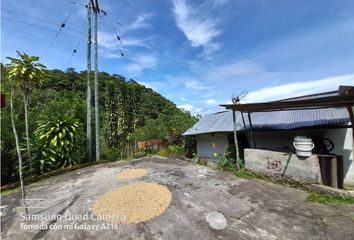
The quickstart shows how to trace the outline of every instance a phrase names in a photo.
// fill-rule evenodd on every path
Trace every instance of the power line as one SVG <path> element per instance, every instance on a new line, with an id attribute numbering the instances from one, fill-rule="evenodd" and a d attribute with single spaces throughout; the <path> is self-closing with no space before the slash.
<path id="1" fill-rule="evenodd" d="M 128 55 L 127 52 L 123 53 L 123 48 L 124 48 L 120 38 L 115 30 L 114 30 L 117 41 L 114 41 L 117 47 L 120 52 L 121 57 L 126 60 L 130 60 L 133 63 L 137 64 L 142 67 L 145 68 L 147 67 L 142 64 L 143 60 L 141 58 L 134 54 L 129 53 Z M 152 66 L 154 67 L 148 67 L 148 68 L 156 71 L 165 74 L 169 75 L 173 77 L 177 77 L 175 75 L 167 71 L 156 66 Z M 122 48 L 118 45 L 117 40 L 118 41 L 121 43 L 122 47 Z M 103 22 L 106 27 L 107 29 L 107 24 L 104 22 Z M 114 28 L 112 25 L 111 27 L 114 29 Z M 129 56 L 131 56 L 132 54 L 133 58 Z M 124 26 L 122 25 L 121 25 L 122 27 Z M 137 60 L 139 61 L 136 61 Z"/>
<path id="2" fill-rule="evenodd" d="M 77 2 L 76 1 L 68 0 L 63 0 L 72 4 L 77 4 Z"/>
<path id="3" fill-rule="evenodd" d="M 1 19 L 8 21 L 24 24 L 30 26 L 41 29 L 51 32 L 55 32 L 56 34 L 57 30 L 55 30 L 45 27 L 35 24 L 22 21 L 9 18 L 5 17 L 2 16 Z M 75 39 L 79 39 L 80 41 L 80 38 L 65 33 L 61 33 L 62 36 L 64 36 Z"/>
<path id="4" fill-rule="evenodd" d="M 215 69 L 206 62 L 193 54 L 190 50 L 185 47 L 175 38 L 158 25 L 152 21 L 148 18 L 147 18 L 136 8 L 131 5 L 131 4 L 124 0 L 121 0 L 121 1 L 133 10 L 136 14 L 137 15 L 141 16 L 144 20 L 150 22 L 151 26 L 152 25 L 161 32 L 176 43 L 183 49 L 188 53 L 194 58 L 203 64 L 216 73 L 219 74 Z"/>
<path id="5" fill-rule="evenodd" d="M 61 26 L 61 25 L 54 22 L 50 20 L 43 18 L 38 17 L 36 16 L 30 15 L 20 12 L 15 11 L 2 8 L 1 11 L 7 12 L 9 13 L 16 14 L 22 16 L 28 17 L 42 21 L 55 26 Z M 85 35 L 85 33 L 72 28 L 66 27 L 65 29 L 75 32 L 79 34 Z"/>
<path id="6" fill-rule="evenodd" d="M 74 56 L 74 53 L 75 55 L 80 45 L 80 41 L 79 40 L 76 46 L 68 60 L 66 64 L 67 65 L 69 65 L 73 56 Z"/>
<path id="7" fill-rule="evenodd" d="M 43 58 L 46 53 L 54 42 L 61 32 L 62 30 L 66 25 L 66 23 L 69 18 L 74 7 L 74 6 L 73 4 L 67 16 L 62 24 L 61 24 L 59 29 L 56 34 L 49 43 L 42 54 L 41 53 L 41 58 Z"/>
<path id="8" fill-rule="evenodd" d="M 151 44 L 147 43 L 149 42 L 144 41 L 148 46 L 154 49 L 154 50 L 159 52 L 166 57 L 172 62 L 177 65 L 177 66 L 183 70 L 184 70 L 198 79 L 202 81 L 204 80 L 199 76 L 191 71 L 187 68 L 181 64 L 179 62 L 169 55 L 160 51 L 161 50 Z M 113 25 L 112 28 L 115 33 L 116 37 L 120 42 L 122 46 L 123 50 L 124 48 L 122 41 L 114 27 Z M 140 39 L 141 39 L 140 37 L 135 34 L 133 33 L 135 32 L 130 31 L 130 29 L 126 27 L 121 24 L 120 25 L 121 27 L 131 32 L 136 37 Z M 109 16 L 111 16 L 110 14 Z"/>

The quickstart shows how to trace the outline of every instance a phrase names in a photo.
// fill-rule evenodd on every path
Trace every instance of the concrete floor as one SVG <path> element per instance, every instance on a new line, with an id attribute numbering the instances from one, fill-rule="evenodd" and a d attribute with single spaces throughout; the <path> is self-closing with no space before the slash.
<path id="1" fill-rule="evenodd" d="M 114 225 L 110 226 L 99 220 L 90 220 L 34 221 L 21 220 L 21 215 L 24 211 L 18 207 L 20 194 L 16 193 L 2 198 L 2 230 L 1 235 L 2 239 L 141 239 L 239 239 L 338 239 L 354 239 L 354 205 L 323 205 L 306 202 L 307 193 L 302 191 L 258 180 L 249 180 L 239 179 L 230 174 L 178 160 L 170 159 L 149 157 L 134 161 L 110 163 L 93 166 L 57 176 L 32 184 L 28 188 L 28 198 L 46 198 L 46 208 L 30 209 L 30 214 L 41 214 L 46 216 L 56 214 L 62 217 L 65 213 L 76 214 L 91 214 L 90 209 L 94 201 L 106 192 L 125 184 L 143 181 L 159 183 L 167 186 L 173 195 L 170 207 L 161 215 L 153 220 L 135 225 Z M 131 168 L 146 168 L 151 172 L 147 175 L 140 179 L 128 180 L 116 180 L 117 172 Z M 219 212 L 225 216 L 227 224 L 223 230 L 214 230 L 205 217 L 211 212 Z M 43 222 L 45 227 L 48 223 L 53 228 L 64 226 L 87 227 L 85 229 L 53 230 L 21 230 L 21 223 L 36 226 Z M 99 230 L 87 229 L 91 226 L 98 226 Z M 110 228 L 106 231 L 103 227 Z"/>

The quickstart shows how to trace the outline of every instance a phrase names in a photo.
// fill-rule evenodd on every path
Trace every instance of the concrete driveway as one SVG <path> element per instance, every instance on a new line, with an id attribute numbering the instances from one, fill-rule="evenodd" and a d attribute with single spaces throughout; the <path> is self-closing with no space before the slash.
<path id="1" fill-rule="evenodd" d="M 20 194 L 16 193 L 2 199 L 2 212 L 1 233 L 2 239 L 140 239 L 206 239 L 323 239 L 354 239 L 354 205 L 323 205 L 306 202 L 307 193 L 302 191 L 258 180 L 249 180 L 239 179 L 230 174 L 178 160 L 153 157 L 147 157 L 136 161 L 110 163 L 93 166 L 57 176 L 32 184 L 28 188 L 28 198 L 36 198 L 45 199 L 42 208 L 31 208 L 28 213 L 40 216 L 63 216 L 69 213 L 71 218 L 91 214 L 90 209 L 94 201 L 103 194 L 122 185 L 144 181 L 157 183 L 167 186 L 172 193 L 172 201 L 170 207 L 160 216 L 150 221 L 132 225 L 110 225 L 100 220 L 61 219 L 24 220 L 20 218 L 24 210 L 18 207 Z M 149 170 L 149 174 L 139 179 L 127 180 L 117 180 L 116 175 L 124 169 L 145 168 Z M 228 223 L 224 229 L 217 230 L 212 227 L 214 222 L 218 223 L 218 215 L 214 212 L 222 213 Z M 48 229 L 23 229 L 41 225 Z M 211 212 L 215 213 L 211 218 L 211 222 L 206 220 L 206 216 Z"/>

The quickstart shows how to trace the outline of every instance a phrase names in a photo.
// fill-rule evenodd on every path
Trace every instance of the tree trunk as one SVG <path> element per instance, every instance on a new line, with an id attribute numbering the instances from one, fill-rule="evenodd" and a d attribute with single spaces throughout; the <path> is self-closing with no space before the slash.
<path id="1" fill-rule="evenodd" d="M 31 174 L 31 175 L 33 174 L 32 167 L 32 162 L 30 148 L 29 128 L 28 121 L 28 95 L 24 94 L 24 100 L 25 124 L 26 135 L 27 151 L 29 163 L 29 171 Z"/>
<path id="2" fill-rule="evenodd" d="M 14 91 L 12 87 L 11 92 L 10 101 L 11 117 L 11 121 L 15 139 L 17 153 L 18 157 L 19 165 L 19 174 L 20 182 L 22 193 L 22 199 L 25 199 L 25 190 L 23 181 L 22 168 L 22 156 L 20 150 L 19 141 L 15 124 L 14 109 L 13 103 L 13 99 Z M 25 208 L 26 213 L 28 213 L 27 210 L 27 208 Z"/>

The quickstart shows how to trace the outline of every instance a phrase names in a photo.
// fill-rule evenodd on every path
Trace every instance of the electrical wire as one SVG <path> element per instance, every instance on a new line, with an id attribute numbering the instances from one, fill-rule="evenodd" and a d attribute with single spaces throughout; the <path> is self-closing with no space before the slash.
<path id="1" fill-rule="evenodd" d="M 63 0 L 72 4 L 77 4 L 77 2 L 76 1 L 68 0 Z"/>
<path id="2" fill-rule="evenodd" d="M 75 55 L 80 45 L 80 41 L 79 40 L 76 46 L 68 60 L 66 64 L 67 65 L 69 65 L 73 56 L 74 56 L 74 53 Z"/>
<path id="3" fill-rule="evenodd" d="M 153 66 L 147 67 L 141 63 L 144 61 L 138 56 L 134 54 L 128 53 L 126 52 L 128 51 L 122 51 L 125 50 L 122 44 L 119 46 L 118 42 L 122 43 L 120 42 L 122 41 L 121 39 L 118 35 L 116 31 L 115 32 L 117 39 L 115 42 L 117 48 L 120 52 L 121 57 L 127 61 L 128 60 L 132 63 L 133 63 L 137 64 L 143 68 L 148 68 L 157 72 L 159 72 L 173 77 L 177 77 L 175 75 L 163 69 L 156 66 Z M 102 21 L 108 31 L 107 27 L 108 28 L 106 23 Z M 113 25 L 112 28 L 114 28 Z"/>
<path id="4" fill-rule="evenodd" d="M 145 44 L 156 51 L 159 52 L 167 58 L 173 63 L 175 64 L 181 69 L 187 72 L 195 77 L 201 81 L 203 81 L 203 79 L 199 76 L 191 71 L 169 55 L 160 51 L 160 49 L 159 49 L 146 41 L 144 41 Z M 113 25 L 112 28 L 115 33 L 116 37 L 120 42 L 122 46 L 123 50 L 124 48 L 124 46 L 120 37 L 114 27 Z M 141 39 L 140 37 L 135 34 L 128 28 L 120 24 L 120 26 L 128 31 L 129 31 L 136 37 L 139 39 Z M 110 14 L 109 16 L 111 16 Z"/>
<path id="5" fill-rule="evenodd" d="M 55 30 L 45 27 L 35 24 L 13 19 L 2 16 L 1 15 L 1 19 L 6 20 L 4 21 L 9 21 L 19 23 L 30 26 L 37 28 L 42 29 L 47 31 L 56 33 L 58 31 L 56 30 Z M 64 36 L 75 39 L 79 39 L 80 41 L 80 38 L 65 33 L 61 33 L 62 36 Z"/>
<path id="6" fill-rule="evenodd" d="M 10 13 L 26 17 L 28 17 L 42 21 L 55 26 L 61 26 L 61 25 L 54 22 L 50 20 L 43 18 L 38 17 L 36 16 L 30 15 L 20 12 L 15 11 L 2 8 L 1 11 Z M 75 32 L 79 34 L 85 35 L 85 33 L 69 27 L 67 27 L 64 29 Z"/>
<path id="7" fill-rule="evenodd" d="M 67 16 L 62 24 L 61 24 L 59 29 L 56 34 L 49 43 L 42 54 L 41 53 L 41 58 L 43 58 L 46 53 L 52 45 L 61 32 L 62 30 L 66 25 L 66 23 L 69 18 L 74 7 L 74 6 L 73 4 Z"/>
<path id="8" fill-rule="evenodd" d="M 121 0 L 121 2 L 122 2 L 134 11 L 137 16 L 141 16 L 144 20 L 150 22 L 151 25 L 153 26 L 169 38 L 176 43 L 184 50 L 194 58 L 211 70 L 218 74 L 219 74 L 212 66 L 205 61 L 201 59 L 184 46 L 174 37 L 158 25 L 152 21 L 148 18 L 145 17 L 138 9 L 134 7 L 129 3 L 125 0 Z"/>

